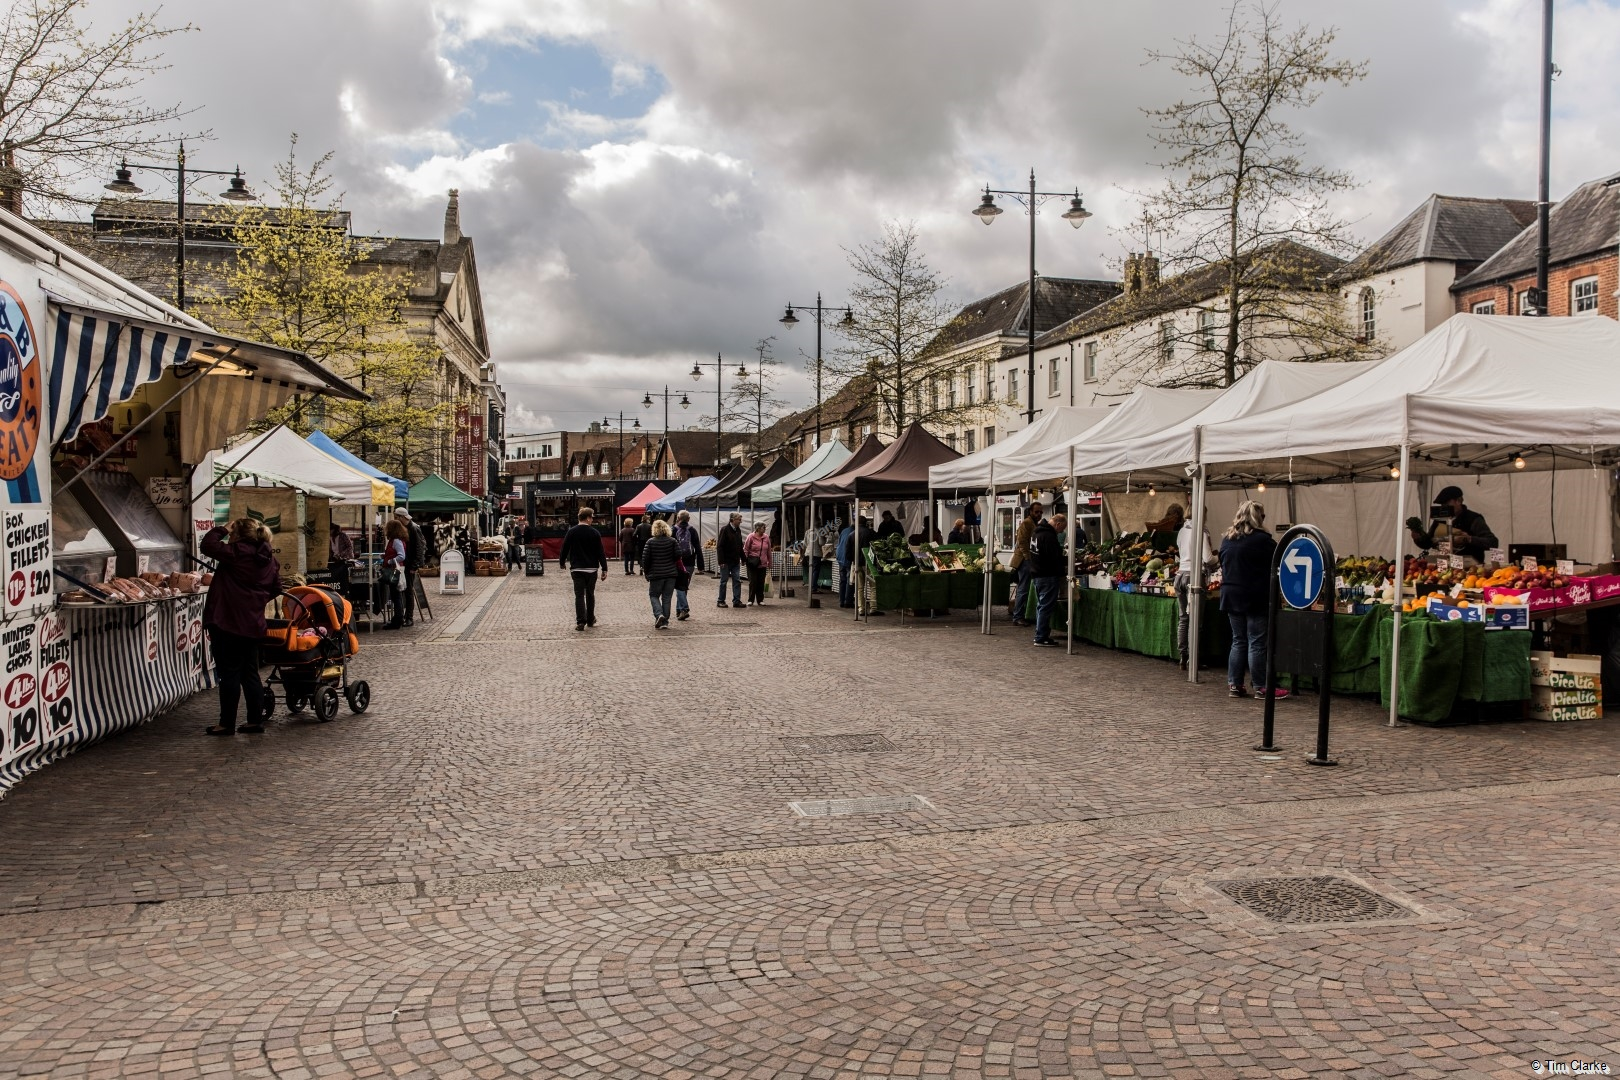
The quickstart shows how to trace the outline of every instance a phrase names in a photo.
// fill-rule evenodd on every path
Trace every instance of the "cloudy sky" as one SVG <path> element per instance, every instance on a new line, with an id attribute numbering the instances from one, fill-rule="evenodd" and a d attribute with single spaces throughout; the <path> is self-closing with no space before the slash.
<path id="1" fill-rule="evenodd" d="M 688 389 L 693 358 L 752 359 L 756 341 L 773 333 L 790 400 L 811 399 L 803 370 L 814 328 L 779 326 L 782 304 L 842 299 L 850 279 L 843 249 L 875 239 L 886 221 L 914 221 L 926 252 L 961 303 L 1023 280 L 1028 249 L 1013 214 L 988 230 L 969 214 L 980 186 L 1017 187 L 1034 167 L 1044 190 L 1080 189 L 1097 216 L 1076 234 L 1053 214 L 1041 222 L 1041 273 L 1108 277 L 1130 243 L 1133 195 L 1160 180 L 1142 109 L 1186 97 L 1189 87 L 1145 54 L 1218 29 L 1224 8 L 1207 0 L 974 0 L 318 0 L 278 0 L 273 6 L 166 0 L 164 19 L 198 28 L 170 46 L 171 69 L 145 84 L 148 101 L 194 106 L 193 127 L 213 134 L 191 157 L 210 168 L 241 164 L 251 179 L 267 177 L 293 131 L 311 154 L 328 151 L 358 230 L 404 238 L 439 234 L 446 188 L 460 187 L 463 228 L 473 238 L 495 359 L 512 406 L 510 432 L 574 426 L 638 408 L 643 390 Z M 1299 123 L 1317 160 L 1352 173 L 1361 184 L 1336 207 L 1370 241 L 1431 194 L 1534 197 L 1540 0 L 1279 0 L 1285 21 L 1339 27 L 1338 55 L 1371 63 L 1365 82 L 1329 92 Z M 1620 93 L 1620 0 L 1559 0 L 1553 195 L 1620 168 L 1612 134 Z M 147 1 L 91 0 L 92 28 L 106 29 Z"/>

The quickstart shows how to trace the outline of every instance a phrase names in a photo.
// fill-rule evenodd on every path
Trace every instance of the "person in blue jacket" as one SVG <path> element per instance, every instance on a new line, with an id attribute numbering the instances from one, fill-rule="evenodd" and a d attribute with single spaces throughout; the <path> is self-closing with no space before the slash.
<path id="1" fill-rule="evenodd" d="M 1267 676 L 1267 610 L 1269 602 L 1269 578 L 1276 544 L 1265 528 L 1265 508 L 1257 502 L 1245 501 L 1239 507 L 1230 528 L 1224 533 L 1219 555 L 1222 577 L 1220 596 L 1222 609 L 1228 614 L 1232 639 L 1228 665 L 1229 695 L 1237 699 L 1250 696 L 1243 683 L 1247 673 L 1255 694 L 1263 694 Z M 1279 698 L 1288 696 L 1280 687 L 1275 694 Z"/>

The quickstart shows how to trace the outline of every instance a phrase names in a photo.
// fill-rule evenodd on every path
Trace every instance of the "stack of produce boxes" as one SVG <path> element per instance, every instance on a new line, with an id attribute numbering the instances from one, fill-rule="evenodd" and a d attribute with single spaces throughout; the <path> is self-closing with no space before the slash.
<path id="1" fill-rule="evenodd" d="M 1556 722 L 1602 718 L 1601 661 L 1597 656 L 1555 657 L 1550 651 L 1531 651 L 1532 696 L 1527 708 L 1527 715 L 1530 719 Z"/>

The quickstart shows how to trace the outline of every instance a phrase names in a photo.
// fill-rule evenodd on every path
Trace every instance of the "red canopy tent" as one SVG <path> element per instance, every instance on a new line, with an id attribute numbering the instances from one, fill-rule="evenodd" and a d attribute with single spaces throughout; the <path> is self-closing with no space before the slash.
<path id="1" fill-rule="evenodd" d="M 635 496 L 630 500 L 617 508 L 617 514 L 621 516 L 632 515 L 640 516 L 646 513 L 647 504 L 659 500 L 664 496 L 665 492 L 656 485 L 649 483 Z"/>

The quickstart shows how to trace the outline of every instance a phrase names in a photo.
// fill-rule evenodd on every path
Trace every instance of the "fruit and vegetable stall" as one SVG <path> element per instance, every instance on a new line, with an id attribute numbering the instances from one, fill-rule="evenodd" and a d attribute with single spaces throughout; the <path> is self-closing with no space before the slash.
<path id="1" fill-rule="evenodd" d="M 926 544 L 913 548 L 902 535 L 894 535 L 876 539 L 866 550 L 866 569 L 870 576 L 872 604 L 877 610 L 935 610 L 976 608 L 982 605 L 984 584 L 984 545 Z M 991 602 L 997 606 L 1008 603 L 1011 576 L 998 561 L 991 568 Z"/>

